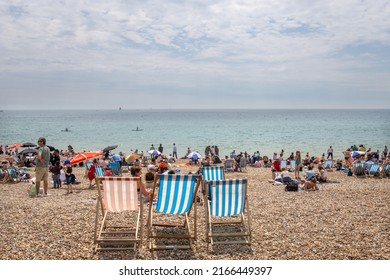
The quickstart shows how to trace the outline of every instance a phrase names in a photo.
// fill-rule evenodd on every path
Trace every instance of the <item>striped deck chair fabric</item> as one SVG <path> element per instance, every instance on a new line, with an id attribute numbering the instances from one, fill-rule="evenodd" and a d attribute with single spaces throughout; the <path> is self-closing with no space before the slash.
<path id="1" fill-rule="evenodd" d="M 373 163 L 375 164 L 370 165 L 368 170 L 367 173 L 368 175 L 372 175 L 373 176 L 377 174 L 378 172 L 379 174 L 380 165 L 377 163 Z"/>
<path id="2" fill-rule="evenodd" d="M 245 200 L 245 187 L 247 182 L 246 179 L 233 179 L 231 180 L 226 180 L 210 182 L 209 185 L 209 192 L 210 214 L 213 216 L 235 216 L 243 213 Z"/>
<path id="3" fill-rule="evenodd" d="M 209 167 L 203 167 L 202 170 L 202 177 L 204 181 L 210 181 L 221 180 L 225 179 L 224 172 L 224 168 L 221 166 L 211 166 Z"/>
<path id="4" fill-rule="evenodd" d="M 97 178 L 103 183 L 103 192 L 98 187 L 98 201 L 95 225 L 95 240 L 96 246 L 95 251 L 102 250 L 136 250 L 137 246 L 142 240 L 142 235 L 143 221 L 142 217 L 143 207 L 143 199 L 138 200 L 138 186 L 140 179 L 139 177 L 101 177 Z M 107 216 L 125 212 L 126 211 L 134 211 L 136 216 L 131 224 L 131 219 L 117 220 L 113 218 L 108 219 Z M 98 231 L 98 222 L 99 210 L 102 214 L 102 219 L 100 229 Z"/>
<path id="5" fill-rule="evenodd" d="M 195 174 L 161 174 L 155 176 L 153 191 L 153 195 L 158 191 L 157 200 L 154 207 L 151 202 L 149 205 L 148 228 L 149 249 L 153 252 L 155 250 L 178 249 L 193 249 L 193 242 L 196 238 L 197 229 L 196 224 L 196 207 L 195 198 L 200 182 L 200 177 Z M 190 221 L 190 213 L 193 208 L 193 218 L 192 227 Z M 163 228 L 170 228 L 173 230 L 168 233 L 163 231 Z M 162 241 L 167 239 L 171 241 L 168 243 Z"/>
<path id="6" fill-rule="evenodd" d="M 192 205 L 194 197 L 195 185 L 196 179 L 196 175 L 188 174 L 190 175 L 177 175 L 172 174 L 168 175 L 160 175 L 160 182 L 157 202 L 155 206 L 156 211 L 168 214 L 180 214 L 187 213 L 190 209 Z"/>
<path id="7" fill-rule="evenodd" d="M 205 197 L 206 204 L 205 202 L 206 226 L 207 246 L 215 244 L 240 244 L 251 245 L 251 216 L 249 208 L 249 203 L 247 197 L 247 179 L 243 179 L 230 179 L 218 181 L 207 181 L 207 189 Z"/>
<path id="8" fill-rule="evenodd" d="M 95 169 L 95 176 L 98 177 L 104 177 L 104 171 L 102 166 L 96 166 Z"/>
<path id="9" fill-rule="evenodd" d="M 385 164 L 382 166 L 384 175 L 386 177 L 390 177 L 390 163 L 386 163 L 388 164 Z"/>
<path id="10" fill-rule="evenodd" d="M 291 160 L 290 163 L 290 171 L 293 171 L 291 172 L 295 171 L 295 168 L 296 164 L 295 160 Z"/>

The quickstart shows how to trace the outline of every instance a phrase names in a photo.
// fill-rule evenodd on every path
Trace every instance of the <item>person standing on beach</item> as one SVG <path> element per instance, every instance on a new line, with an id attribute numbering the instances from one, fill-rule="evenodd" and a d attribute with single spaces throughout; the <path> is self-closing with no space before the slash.
<path id="1" fill-rule="evenodd" d="M 68 159 L 64 161 L 65 167 L 65 172 L 67 188 L 67 193 L 65 194 L 69 194 L 73 193 L 72 171 L 72 167 L 70 163 L 70 159 L 69 161 Z"/>
<path id="2" fill-rule="evenodd" d="M 175 143 L 173 143 L 173 150 L 172 157 L 175 158 L 176 156 L 176 160 L 178 158 L 177 155 L 177 145 L 176 147 Z"/>
<path id="3" fill-rule="evenodd" d="M 163 153 L 163 147 L 161 143 L 158 148 L 158 150 L 162 155 Z"/>
<path id="4" fill-rule="evenodd" d="M 333 161 L 333 149 L 331 145 L 327 151 L 327 155 L 328 154 L 327 158 L 328 160 L 330 156 L 332 161 Z"/>
<path id="5" fill-rule="evenodd" d="M 44 195 L 47 195 L 48 187 L 48 176 L 50 157 L 50 151 L 48 147 L 46 145 L 46 139 L 42 137 L 41 136 L 38 140 L 39 149 L 38 150 L 36 167 L 35 169 L 36 185 L 37 193 L 39 193 L 41 181 L 43 181 L 44 193 Z"/>
<path id="6" fill-rule="evenodd" d="M 294 169 L 295 178 L 298 179 L 299 177 L 299 173 L 301 166 L 302 163 L 300 151 L 296 151 L 295 160 L 295 171 Z"/>

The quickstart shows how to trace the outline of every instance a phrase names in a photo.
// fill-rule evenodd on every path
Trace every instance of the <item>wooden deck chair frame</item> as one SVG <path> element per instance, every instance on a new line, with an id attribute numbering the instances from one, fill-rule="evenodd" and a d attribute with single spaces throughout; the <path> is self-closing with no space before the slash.
<path id="1" fill-rule="evenodd" d="M 387 163 L 382 165 L 382 170 L 384 177 L 390 177 L 390 163 Z"/>
<path id="2" fill-rule="evenodd" d="M 97 177 L 98 183 L 102 180 L 103 186 L 103 191 L 98 186 L 98 196 L 96 210 L 94 243 L 96 244 L 94 252 L 103 251 L 134 250 L 136 253 L 138 247 L 142 246 L 143 234 L 143 198 L 139 200 L 138 189 L 138 185 L 140 181 L 140 177 Z M 127 217 L 128 225 L 115 225 L 111 219 L 113 215 L 125 215 L 132 211 L 136 216 L 132 226 L 130 217 Z M 99 225 L 99 217 L 101 217 L 100 226 Z"/>
<path id="3" fill-rule="evenodd" d="M 209 245 L 220 244 L 240 244 L 251 245 L 251 216 L 247 194 L 247 179 L 230 179 L 218 181 L 206 181 L 205 208 L 206 231 L 207 249 L 209 249 Z M 219 232 L 214 229 L 222 226 L 238 226 L 240 231 L 228 232 Z"/>
<path id="4" fill-rule="evenodd" d="M 148 230 L 148 237 L 149 249 L 153 252 L 157 250 L 182 249 L 194 250 L 193 242 L 197 236 L 197 209 L 195 201 L 201 179 L 201 175 L 191 174 L 156 174 L 152 194 L 152 198 L 158 192 L 156 204 L 150 202 L 147 226 Z M 176 242 L 176 244 L 156 244 L 160 239 L 179 240 L 187 240 L 189 244 L 184 244 Z M 172 228 L 170 229 L 179 228 L 184 229 L 185 233 L 161 233 L 162 228 Z M 190 225 L 190 213 L 193 208 L 193 226 Z M 170 221 L 175 220 L 174 223 Z M 163 222 L 160 221 L 164 218 Z"/>

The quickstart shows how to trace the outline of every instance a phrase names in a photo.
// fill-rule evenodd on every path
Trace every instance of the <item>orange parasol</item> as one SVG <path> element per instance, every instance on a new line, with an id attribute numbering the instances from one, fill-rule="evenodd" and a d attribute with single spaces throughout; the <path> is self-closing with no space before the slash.
<path id="1" fill-rule="evenodd" d="M 86 160 L 101 156 L 102 154 L 103 156 L 103 151 L 93 151 L 89 152 L 80 152 L 78 153 L 70 159 L 70 163 L 71 165 L 76 164 L 80 162 L 86 161 Z"/>
<path id="2" fill-rule="evenodd" d="M 17 148 L 22 146 L 24 144 L 18 143 L 14 143 L 16 144 L 13 144 L 7 147 L 6 150 L 9 150 Z"/>

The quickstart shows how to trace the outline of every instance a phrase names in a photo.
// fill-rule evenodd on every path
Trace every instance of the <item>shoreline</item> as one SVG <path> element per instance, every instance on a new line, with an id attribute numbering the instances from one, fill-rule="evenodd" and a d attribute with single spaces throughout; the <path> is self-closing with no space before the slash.
<path id="1" fill-rule="evenodd" d="M 320 191 L 312 192 L 285 192 L 282 187 L 268 183 L 272 171 L 268 168 L 260 168 L 248 167 L 246 172 L 225 173 L 227 178 L 247 178 L 249 202 L 252 220 L 252 246 L 220 245 L 208 253 L 204 235 L 205 222 L 203 206 L 198 205 L 198 238 L 195 252 L 187 250 L 162 252 L 158 252 L 158 259 L 211 260 L 259 260 L 295 260 L 390 260 L 389 214 L 390 206 L 390 197 L 389 178 L 364 178 L 348 177 L 343 173 L 335 171 L 327 173 L 329 182 L 320 184 Z M 21 182 L 17 184 L 0 184 L 0 197 L 1 223 L 0 236 L 3 244 L 0 248 L 0 260 L 62 260 L 133 259 L 134 252 L 109 252 L 93 253 L 94 218 L 96 207 L 97 189 L 89 189 L 89 180 L 84 177 L 85 167 L 76 167 L 74 172 L 80 184 L 74 186 L 74 194 L 64 195 L 67 188 L 56 189 L 49 183 L 49 197 L 31 198 L 27 194 L 28 183 Z M 148 260 L 152 259 L 145 237 L 138 259 Z M 181 173 L 195 172 L 198 167 L 188 166 L 179 160 Z M 144 213 L 144 223 L 148 212 L 147 209 Z M 127 177 L 131 174 L 123 173 Z"/>

